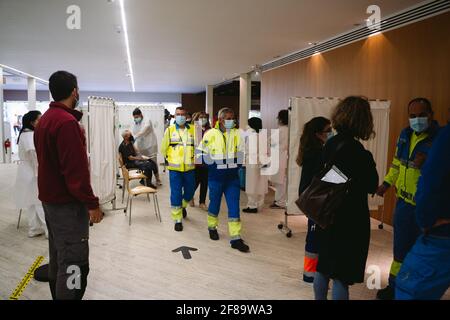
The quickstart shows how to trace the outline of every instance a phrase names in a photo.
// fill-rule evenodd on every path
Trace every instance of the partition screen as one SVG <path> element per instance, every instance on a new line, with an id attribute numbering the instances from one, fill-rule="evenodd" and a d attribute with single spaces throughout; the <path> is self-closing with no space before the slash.
<path id="1" fill-rule="evenodd" d="M 306 98 L 296 97 L 290 99 L 291 103 L 290 122 L 289 148 L 288 183 L 288 207 L 287 212 L 290 214 L 302 214 L 294 202 L 298 199 L 298 191 L 301 173 L 301 169 L 295 161 L 298 153 L 300 139 L 304 124 L 315 117 L 322 116 L 330 119 L 333 110 L 340 100 L 339 98 Z M 377 165 L 377 169 L 380 179 L 386 174 L 387 156 L 389 133 L 389 119 L 390 101 L 374 100 L 370 102 L 372 112 L 374 119 L 374 129 L 377 136 L 373 139 L 362 143 L 372 153 Z M 377 209 L 379 205 L 383 205 L 385 199 L 378 197 L 369 197 L 369 205 L 372 210 Z"/>

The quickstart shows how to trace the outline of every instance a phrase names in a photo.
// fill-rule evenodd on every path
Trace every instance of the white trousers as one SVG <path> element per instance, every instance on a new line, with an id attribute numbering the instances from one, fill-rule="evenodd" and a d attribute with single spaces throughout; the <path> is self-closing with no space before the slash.
<path id="1" fill-rule="evenodd" d="M 29 233 L 32 234 L 36 234 L 44 232 L 47 233 L 47 229 L 45 219 L 45 214 L 43 208 L 41 204 L 38 204 L 28 207 L 27 212 L 29 229 Z"/>
<path id="2" fill-rule="evenodd" d="M 286 195 L 286 183 L 282 184 L 280 184 L 276 183 L 275 185 L 274 183 L 275 191 L 275 199 L 274 197 L 275 204 L 281 207 L 286 207 L 286 200 L 287 202 Z"/>
<path id="3" fill-rule="evenodd" d="M 256 209 L 261 208 L 264 204 L 264 195 L 258 194 L 247 194 L 248 201 L 247 203 L 247 207 L 251 209 Z"/>

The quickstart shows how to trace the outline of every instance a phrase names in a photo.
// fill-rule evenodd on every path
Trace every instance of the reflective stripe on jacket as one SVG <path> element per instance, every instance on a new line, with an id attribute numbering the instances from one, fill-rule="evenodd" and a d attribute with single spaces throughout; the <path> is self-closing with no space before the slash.
<path id="1" fill-rule="evenodd" d="M 388 173 L 385 177 L 384 182 L 390 185 L 395 185 L 397 197 L 402 199 L 406 202 L 416 206 L 415 197 L 419 178 L 421 174 L 421 168 L 425 161 L 431 147 L 434 138 L 437 134 L 439 130 L 438 122 L 434 121 L 428 130 L 418 135 L 413 131 L 410 127 L 403 129 L 398 140 L 395 155 Z"/>
<path id="2" fill-rule="evenodd" d="M 164 135 L 161 145 L 161 153 L 168 162 L 168 169 L 171 170 L 183 172 L 189 171 L 195 169 L 194 157 L 195 139 L 194 127 L 192 126 L 186 125 L 183 137 L 181 135 L 179 125 L 175 124 L 167 128 Z"/>

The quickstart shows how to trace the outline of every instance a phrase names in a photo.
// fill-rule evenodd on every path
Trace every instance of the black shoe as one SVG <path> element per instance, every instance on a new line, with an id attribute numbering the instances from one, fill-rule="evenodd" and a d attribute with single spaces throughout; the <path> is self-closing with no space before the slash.
<path id="1" fill-rule="evenodd" d="M 175 225 L 174 230 L 178 232 L 181 232 L 183 229 L 183 227 L 182 223 L 175 223 Z"/>
<path id="2" fill-rule="evenodd" d="M 215 241 L 219 240 L 219 235 L 216 229 L 212 229 L 214 230 L 209 230 L 209 233 L 210 239 Z"/>
<path id="3" fill-rule="evenodd" d="M 285 207 L 278 206 L 274 201 L 272 205 L 270 205 L 271 210 L 272 209 L 285 209 Z"/>
<path id="4" fill-rule="evenodd" d="M 395 298 L 395 292 L 393 287 L 389 285 L 386 288 L 378 290 L 376 297 L 380 300 L 394 300 Z"/>
<path id="5" fill-rule="evenodd" d="M 36 281 L 43 282 L 49 282 L 49 264 L 45 264 L 41 266 L 34 271 L 34 278 Z"/>
<path id="6" fill-rule="evenodd" d="M 255 209 L 250 208 L 246 208 L 242 210 L 244 211 L 242 212 L 247 213 L 258 213 L 258 209 L 254 208 Z"/>
<path id="7" fill-rule="evenodd" d="M 242 239 L 239 239 L 231 242 L 231 247 L 234 249 L 236 249 L 242 252 L 249 252 L 249 246 L 246 245 Z"/>
<path id="8" fill-rule="evenodd" d="M 182 210 L 183 219 L 184 218 L 188 217 L 187 216 L 187 211 L 184 207 Z"/>

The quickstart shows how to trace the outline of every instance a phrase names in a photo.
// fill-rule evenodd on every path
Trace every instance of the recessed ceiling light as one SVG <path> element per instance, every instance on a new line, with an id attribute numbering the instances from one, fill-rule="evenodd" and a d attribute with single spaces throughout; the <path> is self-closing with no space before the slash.
<path id="1" fill-rule="evenodd" d="M 131 82 L 132 91 L 134 92 L 136 91 L 135 89 L 134 76 L 132 63 L 130 50 L 128 34 L 126 16 L 124 5 L 124 0 L 119 0 L 120 7 L 121 11 L 122 27 L 123 30 L 126 49 L 127 59 Z"/>
<path id="2" fill-rule="evenodd" d="M 10 73 L 32 78 L 38 81 L 48 85 L 49 83 L 49 81 L 43 79 L 30 74 L 14 68 L 1 64 L 0 63 L 0 68 L 5 69 L 10 72 Z"/>

